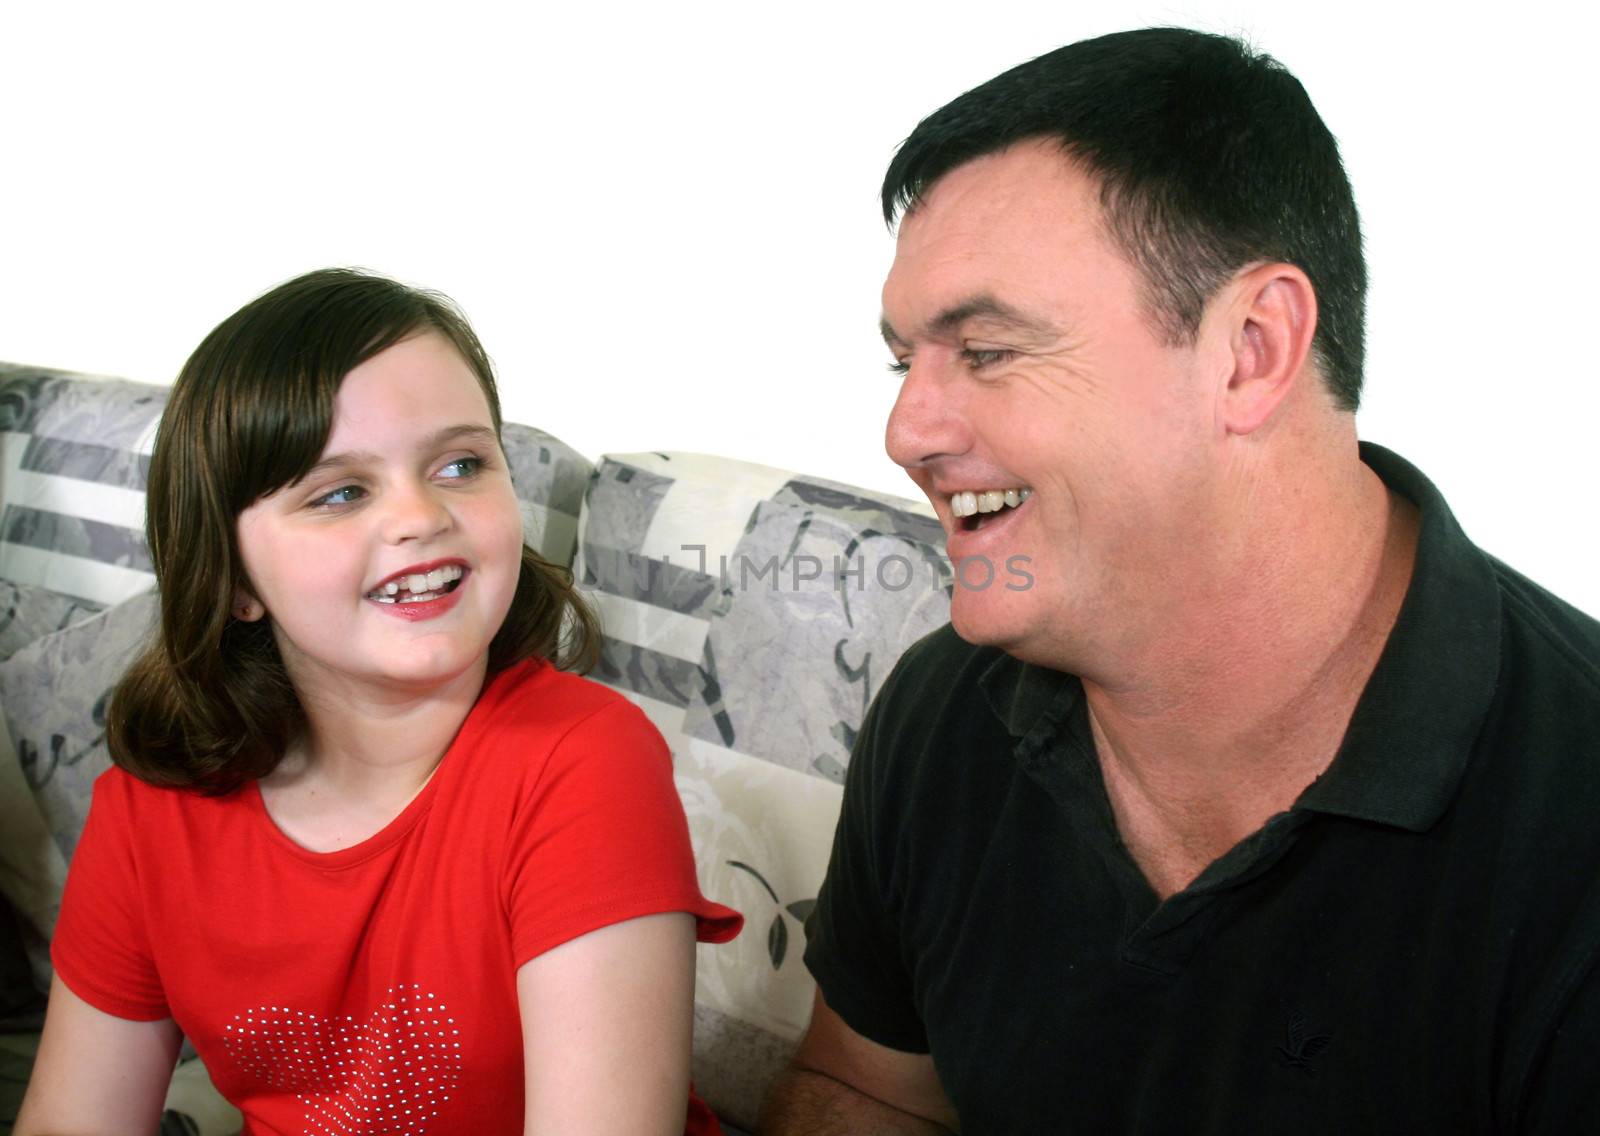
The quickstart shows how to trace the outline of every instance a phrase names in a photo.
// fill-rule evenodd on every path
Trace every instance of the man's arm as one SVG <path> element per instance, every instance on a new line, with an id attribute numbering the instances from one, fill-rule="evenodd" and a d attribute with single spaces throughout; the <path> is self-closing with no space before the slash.
<path id="1" fill-rule="evenodd" d="M 1600 969 L 1591 968 L 1545 1042 L 1542 1057 L 1532 1077 L 1516 1131 L 1531 1136 L 1556 1136 L 1563 1133 L 1600 1131 L 1600 1079 L 1596 1076 L 1597 1056 L 1600 1052 Z"/>
<path id="2" fill-rule="evenodd" d="M 791 1065 L 769 1093 L 757 1128 L 761 1136 L 944 1136 L 959 1131 L 959 1121 L 937 1075 L 930 1055 L 901 1052 L 878 1044 L 856 1032 L 828 1007 L 819 989 L 816 995 L 811 1022 Z"/>
<path id="3" fill-rule="evenodd" d="M 110 1016 L 81 999 L 57 976 L 53 981 L 43 1033 L 30 1082 L 15 1127 L 18 1136 L 53 1133 L 107 1136 L 156 1132 L 181 1040 L 178 1028 L 170 1018 L 154 1021 L 132 1021 Z"/>

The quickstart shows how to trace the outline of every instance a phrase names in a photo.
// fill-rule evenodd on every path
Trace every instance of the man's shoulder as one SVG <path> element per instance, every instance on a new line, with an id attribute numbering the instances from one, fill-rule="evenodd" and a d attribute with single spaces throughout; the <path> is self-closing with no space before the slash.
<path id="1" fill-rule="evenodd" d="M 1589 894 L 1588 880 L 1600 869 L 1600 834 L 1592 820 L 1600 805 L 1600 623 L 1490 556 L 1500 598 L 1497 685 L 1477 735 L 1474 756 L 1455 811 L 1466 824 L 1456 826 L 1461 841 L 1494 851 L 1498 872 L 1543 883 L 1526 893 L 1563 906 Z"/>
<path id="2" fill-rule="evenodd" d="M 1499 669 L 1493 709 L 1479 743 L 1502 756 L 1491 767 L 1543 803 L 1536 811 L 1548 817 L 1567 816 L 1582 830 L 1589 830 L 1588 814 L 1600 807 L 1600 648 L 1600 622 L 1490 556 L 1501 600 Z M 1600 840 L 1595 840 L 1596 864 L 1600 868 Z"/>
<path id="3" fill-rule="evenodd" d="M 1037 670 L 996 647 L 966 643 L 948 623 L 923 637 L 906 650 L 877 693 L 852 752 L 850 780 L 881 803 L 893 802 L 904 811 L 924 816 L 926 808 L 908 804 L 929 797 L 940 801 L 1007 781 L 1018 772 L 1012 756 L 1017 745 L 1015 704 L 1024 674 L 1052 688 L 1070 677 Z"/>
<path id="4" fill-rule="evenodd" d="M 1575 693 L 1595 699 L 1596 712 L 1600 715 L 1600 622 L 1495 558 L 1488 556 L 1502 600 L 1507 662 L 1534 671 L 1543 686 L 1570 685 Z"/>

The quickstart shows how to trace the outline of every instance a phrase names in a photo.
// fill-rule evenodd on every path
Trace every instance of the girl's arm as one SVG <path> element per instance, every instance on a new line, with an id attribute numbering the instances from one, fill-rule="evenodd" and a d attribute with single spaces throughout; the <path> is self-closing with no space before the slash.
<path id="1" fill-rule="evenodd" d="M 114 1017 L 86 1003 L 57 977 L 52 982 L 44 1030 L 30 1081 L 15 1127 L 16 1136 L 43 1136 L 56 1133 L 78 1136 L 155 1133 L 181 1042 L 180 1030 L 170 1018 L 145 1022 Z"/>
<path id="2" fill-rule="evenodd" d="M 539 955 L 519 968 L 517 980 L 524 1046 L 526 1095 L 525 1136 L 580 1132 L 604 1136 L 682 1136 L 686 1118 L 693 1008 L 695 922 L 688 913 L 670 912 L 631 919 L 590 932 Z"/>

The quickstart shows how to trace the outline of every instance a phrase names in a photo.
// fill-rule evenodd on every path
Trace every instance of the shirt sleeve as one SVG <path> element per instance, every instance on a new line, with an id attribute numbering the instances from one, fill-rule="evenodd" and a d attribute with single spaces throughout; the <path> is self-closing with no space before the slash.
<path id="1" fill-rule="evenodd" d="M 860 732 L 847 772 L 843 800 L 827 873 L 807 925 L 806 965 L 817 981 L 826 1004 L 855 1032 L 877 1043 L 903 1052 L 928 1053 L 928 1037 L 916 1005 L 893 906 L 885 898 L 886 867 L 892 854 L 892 840 L 881 800 L 885 765 L 898 732 L 887 723 L 894 716 L 886 709 L 895 688 L 892 676 L 873 703 Z"/>
<path id="2" fill-rule="evenodd" d="M 1536 1134 L 1600 1132 L 1600 1077 L 1596 1076 L 1596 1056 L 1600 1051 L 1600 973 L 1592 947 L 1583 970 L 1573 969 L 1582 976 L 1571 999 L 1546 1040 L 1526 1097 L 1518 1132 Z"/>
<path id="3" fill-rule="evenodd" d="M 87 820 L 70 865 L 50 954 L 56 972 L 71 990 L 90 1005 L 119 1018 L 151 1022 L 171 1016 L 160 977 L 150 949 L 138 863 L 132 840 L 132 795 L 129 775 L 114 768 L 96 779 Z"/>
<path id="4" fill-rule="evenodd" d="M 679 910 L 695 915 L 699 940 L 720 943 L 735 937 L 743 922 L 738 912 L 707 900 L 699 890 L 685 815 L 673 781 L 670 754 L 660 734 L 638 708 L 620 698 L 584 718 L 558 742 L 519 804 L 509 845 L 503 888 L 516 966 L 590 930 L 649 914 Z"/>

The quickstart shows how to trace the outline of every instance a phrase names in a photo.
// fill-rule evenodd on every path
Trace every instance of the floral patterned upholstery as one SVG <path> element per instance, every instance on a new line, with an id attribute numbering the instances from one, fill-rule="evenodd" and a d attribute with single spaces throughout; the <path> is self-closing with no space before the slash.
<path id="1" fill-rule="evenodd" d="M 827 863 L 849 752 L 871 696 L 905 647 L 947 620 L 951 579 L 940 526 L 925 506 L 767 467 L 689 453 L 605 456 L 596 471 L 582 515 L 576 576 L 601 616 L 605 638 L 602 663 L 593 676 L 616 687 L 644 708 L 669 741 L 694 843 L 701 882 L 708 895 L 745 913 L 748 929 L 733 944 L 701 949 L 698 970 L 694 1077 L 700 1091 L 725 1119 L 750 1127 L 766 1086 L 787 1060 L 809 1016 L 814 986 L 802 962 L 803 928 Z"/>

